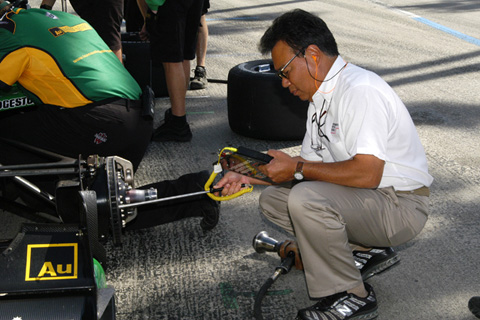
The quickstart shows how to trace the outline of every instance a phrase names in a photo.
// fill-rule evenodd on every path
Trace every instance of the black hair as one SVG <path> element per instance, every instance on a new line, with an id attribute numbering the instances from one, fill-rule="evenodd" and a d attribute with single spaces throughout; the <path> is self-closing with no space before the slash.
<path id="1" fill-rule="evenodd" d="M 270 53 L 278 41 L 284 41 L 295 51 L 301 50 L 306 48 L 312 44 L 316 45 L 323 53 L 329 56 L 335 56 L 339 55 L 337 45 L 333 35 L 324 21 L 320 18 L 310 13 L 300 9 L 295 9 L 285 13 L 275 19 L 270 27 L 266 31 L 262 37 L 258 46 L 260 53 L 265 54 Z"/>

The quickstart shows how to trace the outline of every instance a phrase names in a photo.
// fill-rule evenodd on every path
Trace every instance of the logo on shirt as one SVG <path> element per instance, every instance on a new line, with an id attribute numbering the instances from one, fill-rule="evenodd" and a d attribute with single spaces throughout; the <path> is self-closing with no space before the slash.
<path id="1" fill-rule="evenodd" d="M 102 132 L 100 133 L 96 133 L 94 137 L 94 143 L 97 144 L 97 145 L 102 143 L 107 142 L 107 134 Z"/>
<path id="2" fill-rule="evenodd" d="M 0 111 L 22 107 L 34 105 L 34 102 L 29 99 L 26 97 L 20 97 L 9 99 L 3 100 L 2 101 L 0 96 L 0 98 Z"/>
<path id="3" fill-rule="evenodd" d="M 75 26 L 68 26 L 54 27 L 49 29 L 49 31 L 52 35 L 56 37 L 61 36 L 68 33 L 72 33 L 81 32 L 85 31 L 92 30 L 92 27 L 87 23 L 82 23 Z"/>
<path id="4" fill-rule="evenodd" d="M 47 12 L 45 13 L 46 17 L 53 19 L 57 19 L 59 18 L 50 12 Z"/>
<path id="5" fill-rule="evenodd" d="M 333 123 L 331 129 L 331 134 L 336 134 L 339 129 L 339 127 L 338 123 Z"/>

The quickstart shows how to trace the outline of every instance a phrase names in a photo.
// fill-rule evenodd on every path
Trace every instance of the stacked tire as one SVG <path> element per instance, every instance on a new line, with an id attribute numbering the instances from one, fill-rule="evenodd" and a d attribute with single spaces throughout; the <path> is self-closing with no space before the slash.
<path id="1" fill-rule="evenodd" d="M 265 59 L 241 63 L 230 70 L 228 76 L 227 102 L 228 108 L 228 119 L 230 128 L 236 133 L 247 137 L 268 140 L 302 140 L 306 130 L 306 120 L 309 101 L 302 101 L 291 94 L 288 89 L 282 87 L 281 82 L 274 69 L 272 60 Z"/>

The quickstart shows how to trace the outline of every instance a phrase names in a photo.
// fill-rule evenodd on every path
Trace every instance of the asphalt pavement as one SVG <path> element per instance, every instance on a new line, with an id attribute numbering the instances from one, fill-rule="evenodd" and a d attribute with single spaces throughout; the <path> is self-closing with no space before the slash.
<path id="1" fill-rule="evenodd" d="M 336 38 L 342 57 L 350 62 L 376 72 L 392 85 L 410 111 L 427 154 L 430 172 L 435 179 L 431 189 L 431 214 L 423 232 L 413 240 L 396 248 L 401 260 L 397 266 L 368 280 L 378 295 L 379 319 L 443 319 L 462 320 L 475 319 L 466 306 L 471 296 L 480 295 L 479 257 L 480 241 L 479 222 L 480 182 L 480 129 L 479 88 L 480 46 L 447 30 L 453 30 L 478 40 L 480 4 L 476 1 L 433 1 L 307 0 L 288 1 L 244 0 L 214 0 L 208 14 L 209 37 L 207 59 L 207 75 L 212 81 L 205 90 L 187 92 L 187 116 L 193 131 L 193 141 L 186 143 L 151 143 L 136 175 L 136 185 L 140 186 L 159 180 L 174 179 L 186 173 L 212 169 L 219 150 L 227 146 L 244 146 L 264 152 L 270 149 L 280 149 L 292 155 L 298 154 L 301 141 L 271 141 L 247 138 L 232 132 L 228 123 L 226 82 L 229 70 L 240 63 L 265 58 L 257 50 L 257 42 L 274 18 L 291 9 L 302 8 L 318 15 L 325 20 Z M 258 196 L 264 188 L 255 186 L 253 193 L 222 203 L 219 223 L 212 231 L 203 232 L 196 217 L 125 234 L 122 248 L 107 244 L 108 261 L 107 282 L 116 289 L 117 320 L 164 319 L 192 320 L 201 319 L 252 319 L 255 294 L 281 261 L 274 253 L 257 254 L 252 247 L 252 238 L 263 229 L 280 242 L 291 237 L 264 219 L 258 209 Z M 276 281 L 263 301 L 262 310 L 265 319 L 293 319 L 297 310 L 313 304 L 307 294 L 303 272 L 293 270 Z M 155 125 L 159 124 L 169 104 L 168 98 L 156 98 Z M 0 218 L 7 223 L 15 219 L 4 212 Z M 424 20 L 431 21 L 446 28 L 438 28 Z"/>

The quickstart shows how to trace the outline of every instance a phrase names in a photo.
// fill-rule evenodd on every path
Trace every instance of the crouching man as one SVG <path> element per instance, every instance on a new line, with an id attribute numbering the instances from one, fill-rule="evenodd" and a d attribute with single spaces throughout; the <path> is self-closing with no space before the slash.
<path id="1" fill-rule="evenodd" d="M 428 173 L 426 156 L 408 110 L 390 86 L 377 75 L 345 61 L 339 54 L 335 40 L 324 21 L 306 11 L 294 10 L 277 18 L 262 37 L 259 47 L 262 53 L 270 52 L 282 86 L 301 99 L 310 101 L 307 118 L 307 129 L 299 156 L 293 157 L 273 149 L 267 153 L 275 158 L 263 168 L 266 174 L 277 185 L 266 188 L 262 193 L 259 201 L 262 212 L 270 220 L 295 236 L 301 253 L 309 295 L 319 301 L 315 305 L 299 311 L 296 319 L 374 319 L 377 315 L 377 301 L 373 288 L 363 280 L 383 270 L 398 260 L 391 246 L 397 246 L 414 238 L 424 228 L 429 212 L 429 187 L 434 179 Z M 237 193 L 243 183 L 263 183 L 229 171 L 215 187 L 225 187 L 221 194 Z"/>

